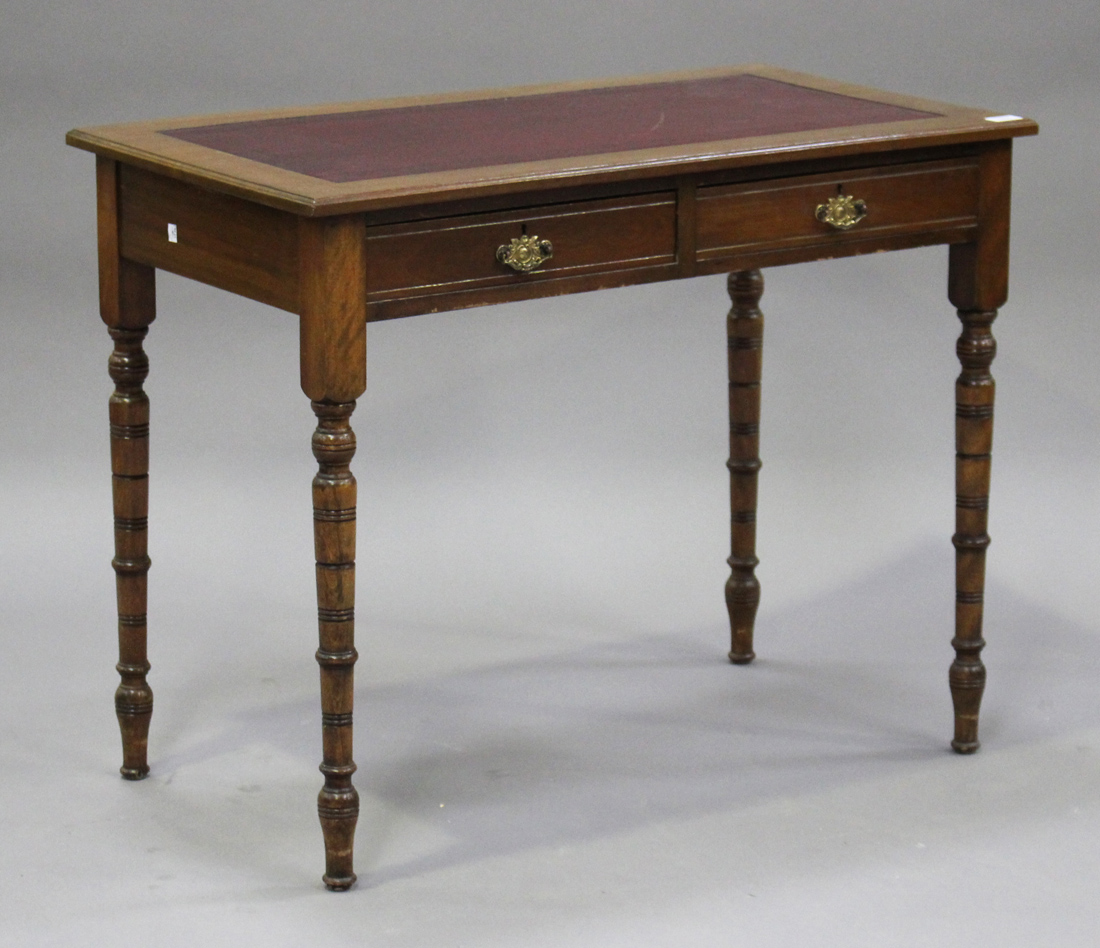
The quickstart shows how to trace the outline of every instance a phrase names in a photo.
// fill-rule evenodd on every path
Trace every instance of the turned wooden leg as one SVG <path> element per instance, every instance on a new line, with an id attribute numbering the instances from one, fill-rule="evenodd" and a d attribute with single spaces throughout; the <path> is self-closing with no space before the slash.
<path id="1" fill-rule="evenodd" d="M 990 541 L 987 531 L 995 385 L 990 369 L 997 348 L 990 326 L 1007 298 L 1008 280 L 1011 142 L 990 145 L 979 157 L 979 229 L 974 242 L 950 246 L 948 294 L 963 324 L 956 351 L 962 368 L 956 386 L 956 531 L 952 540 L 956 549 L 956 618 L 953 644 L 956 654 L 949 673 L 955 720 L 952 748 L 961 754 L 973 753 L 979 748 L 978 731 L 979 710 L 987 675 L 980 655 L 985 644 L 982 630 L 986 551 Z"/>
<path id="2" fill-rule="evenodd" d="M 366 229 L 361 215 L 299 220 L 301 381 L 318 421 L 311 443 L 319 468 L 312 485 L 319 628 L 319 647 L 315 655 L 320 667 L 324 784 L 317 799 L 326 852 L 325 886 L 343 891 L 354 885 L 353 846 L 360 801 L 351 781 L 354 772 L 352 719 L 356 654 L 354 643 L 356 481 L 349 468 L 357 445 L 349 422 L 357 400 L 366 388 Z"/>
<path id="3" fill-rule="evenodd" d="M 149 438 L 149 401 L 142 388 L 150 367 L 143 346 L 148 327 L 155 317 L 155 270 L 122 257 L 119 249 L 118 167 L 115 161 L 97 156 L 97 210 L 100 313 L 115 344 L 109 360 L 109 373 L 116 386 L 109 403 L 113 489 L 116 588 L 117 592 L 120 684 L 114 697 L 123 745 L 122 777 L 138 780 L 148 775 L 147 746 L 153 696 L 146 679 L 149 668 L 146 646 L 147 575 L 150 563 L 147 546 Z"/>
<path id="4" fill-rule="evenodd" d="M 725 593 L 731 628 L 730 662 L 744 664 L 753 661 L 753 627 L 760 596 L 760 586 L 754 572 L 758 562 L 755 552 L 758 472 L 762 464 L 758 456 L 763 329 L 764 321 L 758 306 L 764 287 L 763 275 L 756 269 L 731 273 L 727 284 L 732 306 L 727 318 L 730 434 L 730 457 L 727 463 L 730 473 L 731 519 L 731 575 L 726 584 Z"/>
<path id="5" fill-rule="evenodd" d="M 120 684 L 114 698 L 123 744 L 122 775 L 128 779 L 140 779 L 148 775 L 147 752 L 148 733 L 154 698 L 146 679 L 149 668 L 146 643 L 147 575 L 150 564 L 147 547 L 149 431 L 149 401 L 142 387 L 150 366 L 142 345 L 148 329 L 110 328 L 115 345 L 108 368 L 116 387 L 109 404 L 113 485 L 115 556 L 113 560 L 117 589 Z"/>
<path id="6" fill-rule="evenodd" d="M 987 673 L 980 656 L 984 643 L 982 631 L 986 549 L 991 541 L 986 531 L 988 511 L 995 384 L 989 369 L 997 348 L 990 328 L 997 310 L 959 310 L 964 329 L 956 347 L 962 368 L 956 387 L 956 532 L 952 540 L 956 550 L 956 632 L 952 643 L 957 655 L 950 669 L 949 680 L 955 711 L 955 735 L 951 745 L 959 753 L 971 753 L 978 749 L 978 716 Z"/>
<path id="7" fill-rule="evenodd" d="M 354 646 L 354 611 L 356 483 L 349 466 L 357 445 L 349 420 L 356 403 L 311 403 L 319 422 L 311 443 L 320 468 L 313 482 L 314 521 L 320 646 L 315 656 L 320 666 L 323 748 L 323 761 L 319 768 L 326 779 L 318 798 L 318 809 L 326 844 L 325 884 L 332 889 L 347 889 L 357 878 L 352 870 L 353 842 L 359 807 L 358 795 L 350 780 L 357 767 L 352 758 L 352 713 L 354 688 L 353 669 L 358 656 Z"/>

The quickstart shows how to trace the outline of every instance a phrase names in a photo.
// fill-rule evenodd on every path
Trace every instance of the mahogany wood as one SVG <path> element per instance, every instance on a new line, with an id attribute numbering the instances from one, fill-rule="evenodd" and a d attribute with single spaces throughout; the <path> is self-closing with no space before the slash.
<path id="1" fill-rule="evenodd" d="M 312 401 L 339 403 L 355 401 L 366 389 L 366 260 L 365 233 L 361 219 L 352 216 L 327 220 L 299 219 L 299 272 L 300 376 L 302 390 Z"/>
<path id="2" fill-rule="evenodd" d="M 676 194 L 668 192 L 572 204 L 554 205 L 486 215 L 473 215 L 370 228 L 368 250 L 372 265 L 368 283 L 368 297 L 372 302 L 393 297 L 438 295 L 452 290 L 537 283 L 544 279 L 595 271 L 613 271 L 676 263 Z M 501 265 L 496 256 L 497 248 L 523 233 L 538 236 L 553 243 L 553 256 L 535 271 L 521 273 Z"/>
<path id="3" fill-rule="evenodd" d="M 950 244 L 949 297 L 962 319 L 957 390 L 956 658 L 948 677 L 955 707 L 955 750 L 973 752 L 985 671 L 980 657 L 993 401 L 991 322 L 1007 295 L 1011 138 L 1038 132 L 1033 121 L 847 85 L 761 65 L 683 74 L 122 125 L 70 131 L 68 142 L 96 153 L 101 314 L 113 337 L 111 419 L 121 683 L 116 701 L 123 738 L 123 775 L 144 777 L 152 695 L 146 679 L 148 402 L 142 386 L 149 367 L 141 344 L 155 315 L 154 268 L 166 269 L 299 314 L 301 385 L 318 419 L 312 447 L 319 468 L 313 482 L 324 781 L 317 801 L 326 847 L 325 885 L 338 890 L 354 884 L 352 850 L 358 808 L 352 743 L 356 484 L 350 468 L 356 445 L 349 419 L 366 386 L 366 324 L 372 320 L 709 273 L 730 272 L 727 326 L 730 418 L 731 574 L 726 586 L 733 663 L 750 662 L 759 592 L 755 551 L 762 331 L 760 267 L 933 244 Z M 427 116 L 500 115 L 513 124 L 566 103 L 603 103 L 579 118 L 577 142 L 564 132 L 531 153 L 542 128 L 518 142 L 454 142 L 454 153 L 432 153 L 429 171 L 409 163 L 390 176 L 349 180 L 347 168 L 395 156 L 358 154 L 369 141 L 329 156 L 325 137 L 366 126 L 409 132 Z M 290 170 L 297 160 L 258 161 L 229 140 L 285 147 L 271 129 L 328 129 L 300 141 L 309 162 L 344 162 L 326 178 Z M 532 273 L 516 273 L 496 259 L 496 247 L 525 232 L 553 242 L 553 256 Z M 840 193 L 867 201 L 867 218 L 848 231 L 818 221 L 815 207 Z M 628 100 L 673 108 L 647 124 L 640 112 L 601 120 L 608 102 Z M 668 105 L 704 90 L 741 90 L 691 116 Z M 781 100 L 796 111 L 811 101 L 837 110 L 810 108 L 794 126 L 772 112 Z M 843 115 L 863 115 L 864 124 L 836 125 Z M 474 152 L 500 163 L 470 165 Z M 720 120 L 695 120 L 715 107 Z M 508 148 L 528 149 L 517 164 Z"/>
<path id="4" fill-rule="evenodd" d="M 758 455 L 764 318 L 758 306 L 764 287 L 763 277 L 759 270 L 733 272 L 728 279 L 728 291 L 733 305 L 727 317 L 730 438 L 730 457 L 727 463 L 730 474 L 731 518 L 731 575 L 726 584 L 725 595 L 731 626 L 730 662 L 744 664 L 753 661 L 753 629 L 760 598 L 760 585 L 754 571 L 759 562 L 755 554 L 758 473 L 762 464 Z"/>
<path id="5" fill-rule="evenodd" d="M 313 451 L 320 468 L 313 482 L 314 524 L 320 646 L 315 655 L 320 667 L 322 719 L 324 785 L 318 796 L 318 811 L 325 838 L 326 858 L 325 884 L 332 889 L 347 889 L 357 880 L 352 868 L 353 841 L 360 801 L 350 779 L 357 768 L 352 757 L 352 720 L 354 689 L 354 665 L 358 657 L 354 644 L 356 483 L 349 466 L 355 451 L 355 437 L 348 421 L 356 403 L 311 402 L 319 423 L 313 437 Z"/>
<path id="6" fill-rule="evenodd" d="M 756 169 L 791 161 L 831 159 L 873 153 L 887 160 L 892 152 L 994 141 L 1038 131 L 1034 121 L 1023 119 L 994 123 L 985 122 L 988 111 L 902 95 L 759 64 L 689 72 L 437 95 L 412 98 L 333 104 L 181 119 L 177 118 L 73 130 L 66 137 L 70 144 L 172 177 L 298 214 L 317 216 L 396 208 L 503 195 L 520 195 L 563 187 L 613 184 L 686 174 L 727 173 L 735 169 Z M 629 85 L 638 85 L 748 74 L 808 89 L 820 90 L 932 114 L 906 121 L 853 125 L 632 150 L 393 177 L 331 182 L 174 138 L 163 133 L 180 128 L 436 104 Z"/>
<path id="7" fill-rule="evenodd" d="M 956 531 L 952 540 L 956 549 L 956 629 L 952 644 L 957 654 L 948 674 L 955 711 L 955 735 L 951 746 L 962 754 L 978 750 L 978 716 L 987 674 L 980 655 L 985 643 L 982 633 L 986 552 L 990 542 L 987 527 L 989 501 L 995 384 L 990 369 L 997 348 L 990 326 L 1007 298 L 1011 161 L 1010 141 L 992 145 L 981 157 L 978 239 L 950 247 L 949 297 L 958 310 L 963 329 L 956 348 L 962 369 L 956 384 Z"/>
<path id="8" fill-rule="evenodd" d="M 950 229 L 965 234 L 977 225 L 977 159 L 946 162 L 930 162 L 881 170 L 799 177 L 774 181 L 701 188 L 698 198 L 698 255 L 700 259 L 725 258 L 746 250 L 754 252 L 827 243 L 831 245 L 872 242 L 884 237 L 924 231 Z M 851 230 L 840 234 L 813 216 L 804 213 L 806 207 L 815 207 L 841 192 L 865 200 L 871 209 L 866 219 Z"/>
<path id="9" fill-rule="evenodd" d="M 958 310 L 964 327 L 956 348 L 962 369 L 956 385 L 956 531 L 952 540 L 956 550 L 956 634 L 951 642 L 957 653 L 948 677 L 955 708 L 955 735 L 951 746 L 960 753 L 971 753 L 978 749 L 978 713 L 987 675 L 980 654 L 985 644 L 982 633 L 986 549 L 991 541 L 986 530 L 988 512 L 993 424 L 994 381 L 989 370 L 997 348 L 990 329 L 997 310 Z"/>
<path id="10" fill-rule="evenodd" d="M 119 242 L 126 258 L 188 277 L 291 312 L 298 310 L 297 259 L 297 221 L 295 217 L 251 202 L 199 188 L 140 169 L 123 165 L 120 169 L 119 198 L 123 209 Z M 169 223 L 176 227 L 176 242 L 167 239 Z"/>
<path id="11" fill-rule="evenodd" d="M 150 565 L 147 544 L 149 444 L 149 399 L 142 388 L 150 367 L 142 344 L 155 314 L 154 270 L 124 258 L 119 253 L 118 166 L 113 160 L 97 159 L 97 196 L 101 315 L 115 344 L 109 360 L 109 373 L 116 386 L 109 403 L 115 548 L 112 564 L 116 574 L 120 682 L 114 698 L 123 744 L 122 776 L 138 780 L 148 775 L 147 742 L 154 697 L 146 677 L 150 669 L 147 657 L 147 576 Z"/>
<path id="12" fill-rule="evenodd" d="M 325 884 L 334 891 L 349 888 L 357 880 L 352 868 L 353 843 L 360 799 L 350 780 L 356 769 L 352 754 L 352 721 L 356 652 L 354 642 L 356 483 L 349 466 L 357 446 L 349 418 L 366 384 L 365 231 L 360 219 L 346 217 L 300 221 L 300 328 L 301 384 L 319 421 L 311 445 L 320 469 L 312 482 L 319 634 L 316 658 L 320 667 L 324 782 L 318 798 L 318 812 L 325 840 L 326 860 Z"/>

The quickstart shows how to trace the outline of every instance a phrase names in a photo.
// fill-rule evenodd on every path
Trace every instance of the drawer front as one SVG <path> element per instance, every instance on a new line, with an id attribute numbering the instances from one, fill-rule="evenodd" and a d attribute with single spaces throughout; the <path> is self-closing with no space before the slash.
<path id="1" fill-rule="evenodd" d="M 480 215 L 469 215 L 402 224 L 368 227 L 368 299 L 375 300 L 395 299 L 566 278 L 591 273 L 668 265 L 676 262 L 676 196 L 672 191 Z M 531 272 L 518 272 L 497 259 L 498 249 L 524 234 L 552 244 L 552 256 Z"/>
<path id="2" fill-rule="evenodd" d="M 734 254 L 824 244 L 844 244 L 976 226 L 978 209 L 978 166 L 974 159 L 897 166 L 887 169 L 793 178 L 787 180 L 701 187 L 698 192 L 697 215 L 697 254 L 700 261 Z M 867 216 L 846 230 L 817 219 L 816 208 L 842 194 L 864 203 Z"/>

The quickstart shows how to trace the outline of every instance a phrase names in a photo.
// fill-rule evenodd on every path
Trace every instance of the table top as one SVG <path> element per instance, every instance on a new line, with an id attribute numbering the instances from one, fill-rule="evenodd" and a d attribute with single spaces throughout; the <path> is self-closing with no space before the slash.
<path id="1" fill-rule="evenodd" d="M 696 172 L 781 161 L 983 141 L 1036 133 L 1037 125 L 1028 119 L 869 89 L 760 65 L 729 69 L 220 115 L 141 122 L 72 130 L 66 138 L 69 144 L 213 189 L 300 214 L 318 216 L 546 188 Z"/>

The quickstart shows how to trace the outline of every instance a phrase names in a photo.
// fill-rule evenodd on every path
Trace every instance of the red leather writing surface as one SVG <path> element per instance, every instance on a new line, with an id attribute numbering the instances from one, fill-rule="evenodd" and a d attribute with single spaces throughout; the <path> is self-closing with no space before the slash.
<path id="1" fill-rule="evenodd" d="M 170 130 L 162 134 L 335 183 L 683 145 L 767 135 L 926 118 L 935 114 L 742 74 L 730 76 L 447 103 L 271 119 Z"/>

